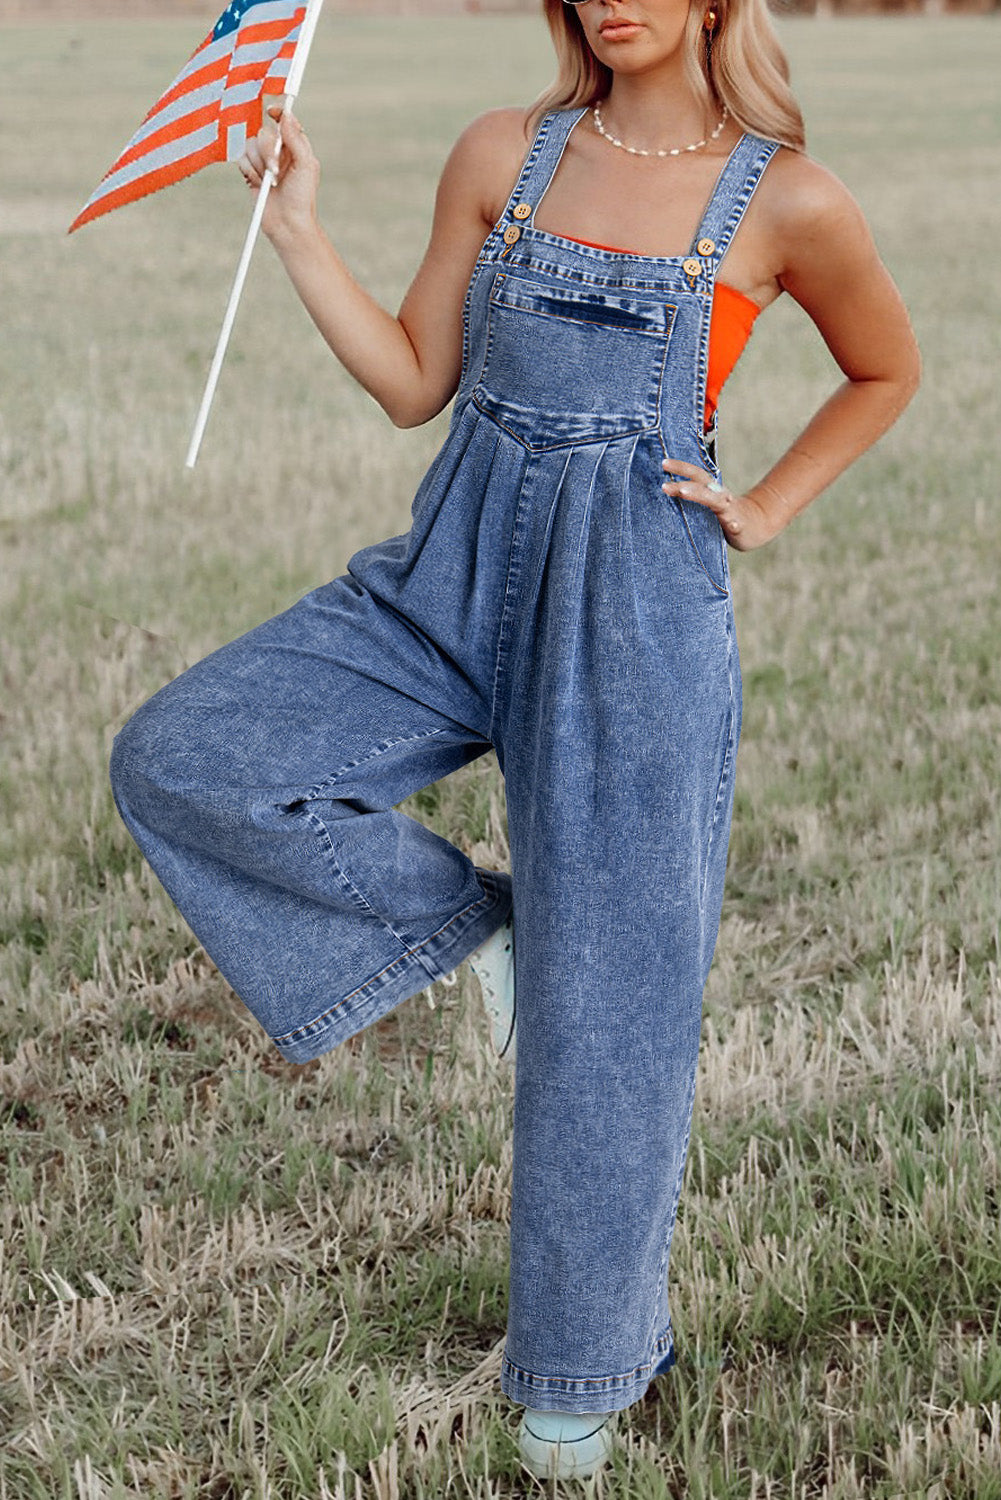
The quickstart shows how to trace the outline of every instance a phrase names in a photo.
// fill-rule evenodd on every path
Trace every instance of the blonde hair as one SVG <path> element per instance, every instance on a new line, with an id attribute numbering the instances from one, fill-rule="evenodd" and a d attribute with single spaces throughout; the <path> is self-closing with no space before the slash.
<path id="1" fill-rule="evenodd" d="M 773 28 L 765 0 L 691 0 L 685 35 L 687 76 L 694 93 L 710 110 L 726 105 L 739 128 L 801 151 L 806 147 L 802 114 L 789 85 L 789 65 Z M 542 0 L 557 56 L 557 77 L 526 111 L 526 129 L 533 136 L 543 115 L 550 110 L 590 106 L 609 94 L 613 72 L 596 58 L 586 38 L 575 7 L 560 0 Z M 710 44 L 702 21 L 710 4 L 717 17 Z"/>

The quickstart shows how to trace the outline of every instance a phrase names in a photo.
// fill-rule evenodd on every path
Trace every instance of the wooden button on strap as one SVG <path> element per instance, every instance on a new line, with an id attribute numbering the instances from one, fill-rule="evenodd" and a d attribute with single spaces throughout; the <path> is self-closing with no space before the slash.
<path id="1" fill-rule="evenodd" d="M 505 248 L 501 253 L 502 256 L 518 241 L 521 236 L 522 231 L 517 225 L 510 225 L 503 231 L 503 238 L 505 242 Z"/>

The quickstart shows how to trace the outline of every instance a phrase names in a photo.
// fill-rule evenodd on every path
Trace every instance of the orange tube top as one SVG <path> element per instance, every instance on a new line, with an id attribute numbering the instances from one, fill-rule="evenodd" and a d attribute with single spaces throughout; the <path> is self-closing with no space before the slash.
<path id="1" fill-rule="evenodd" d="M 761 310 L 753 300 L 726 283 L 716 282 L 710 328 L 710 339 L 704 420 L 707 429 L 711 426 L 723 385 L 735 367 L 750 335 L 755 318 Z M 625 254 L 633 254 L 629 250 L 574 238 L 574 242 Z"/>

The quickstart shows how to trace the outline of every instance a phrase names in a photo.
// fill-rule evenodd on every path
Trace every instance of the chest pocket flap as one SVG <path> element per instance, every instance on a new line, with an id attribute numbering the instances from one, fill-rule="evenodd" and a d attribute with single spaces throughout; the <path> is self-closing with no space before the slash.
<path id="1" fill-rule="evenodd" d="M 499 271 L 491 289 L 484 365 L 473 393 L 476 403 L 530 448 L 546 448 L 623 436 L 657 426 L 664 364 L 676 307 L 661 298 L 563 280 L 528 277 Z"/>

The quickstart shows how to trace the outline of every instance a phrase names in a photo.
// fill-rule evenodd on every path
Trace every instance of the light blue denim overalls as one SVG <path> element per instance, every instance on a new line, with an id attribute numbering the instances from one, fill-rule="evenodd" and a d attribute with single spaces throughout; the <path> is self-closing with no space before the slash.
<path id="1" fill-rule="evenodd" d="M 713 278 L 776 143 L 745 134 L 725 166 L 687 259 L 620 255 L 535 229 L 533 219 L 582 108 L 545 115 L 503 215 L 484 243 L 465 298 L 462 372 L 448 434 L 415 496 L 410 531 L 355 553 L 346 573 L 182 674 L 145 704 L 117 736 L 111 763 L 116 802 L 133 836 L 205 949 L 287 1059 L 302 1063 L 334 1047 L 454 968 L 515 910 L 517 1021 L 509 1325 L 500 1386 L 514 1400 L 539 1409 L 600 1413 L 630 1406 L 674 1357 L 667 1289 L 668 1253 L 689 1140 L 703 989 L 718 930 L 741 704 L 725 542 L 712 512 L 662 494 L 664 455 L 716 468 L 703 420 Z M 493 748 L 505 776 L 512 874 L 489 871 L 394 807 L 409 794 Z"/>

